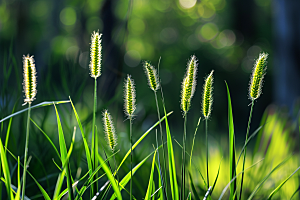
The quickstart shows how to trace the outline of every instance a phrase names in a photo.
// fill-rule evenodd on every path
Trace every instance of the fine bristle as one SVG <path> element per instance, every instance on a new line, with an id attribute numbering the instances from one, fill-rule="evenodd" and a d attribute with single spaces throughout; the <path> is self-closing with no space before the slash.
<path id="1" fill-rule="evenodd" d="M 89 63 L 90 73 L 91 77 L 96 79 L 98 77 L 101 75 L 101 57 L 102 53 L 101 38 L 102 34 L 99 34 L 98 30 L 97 32 L 94 31 L 91 37 L 90 56 L 90 65 Z"/>
<path id="2" fill-rule="evenodd" d="M 132 117 L 134 112 L 136 108 L 136 101 L 135 86 L 134 81 L 129 74 L 127 77 L 125 81 L 124 90 L 124 109 L 125 113 L 128 117 Z"/>
<path id="3" fill-rule="evenodd" d="M 26 55 L 28 56 L 23 55 L 23 72 L 24 70 L 23 77 L 23 87 L 25 95 L 25 99 L 24 100 L 25 104 L 28 103 L 30 103 L 35 100 L 35 97 L 37 93 L 36 86 L 37 88 L 36 72 L 35 63 L 34 65 L 34 60 L 33 56 Z"/>
<path id="4" fill-rule="evenodd" d="M 253 101 L 259 98 L 262 92 L 263 81 L 264 75 L 265 77 L 267 67 L 266 67 L 268 55 L 267 53 L 261 53 L 255 63 L 252 73 L 249 86 L 249 98 Z"/>
<path id="5" fill-rule="evenodd" d="M 188 63 L 187 68 L 186 74 L 184 78 L 182 83 L 181 100 L 181 107 L 184 113 L 187 113 L 190 107 L 192 97 L 193 97 L 195 90 L 196 86 L 197 70 L 197 60 L 195 55 L 193 55 Z"/>
<path id="6" fill-rule="evenodd" d="M 212 110 L 213 99 L 212 95 L 213 91 L 213 74 L 214 70 L 213 69 L 206 79 L 204 84 L 203 87 L 203 91 L 202 108 L 202 112 L 206 120 L 207 119 L 211 116 L 210 115 Z"/>
<path id="7" fill-rule="evenodd" d="M 145 72 L 148 80 L 148 84 L 151 90 L 156 91 L 159 89 L 160 85 L 157 71 L 149 62 L 145 61 L 144 66 Z"/>
<path id="8" fill-rule="evenodd" d="M 112 118 L 110 114 L 106 109 L 103 113 L 103 117 L 104 129 L 106 137 L 106 140 L 110 149 L 114 152 L 114 150 L 117 144 L 117 138 L 115 128 L 113 123 Z"/>

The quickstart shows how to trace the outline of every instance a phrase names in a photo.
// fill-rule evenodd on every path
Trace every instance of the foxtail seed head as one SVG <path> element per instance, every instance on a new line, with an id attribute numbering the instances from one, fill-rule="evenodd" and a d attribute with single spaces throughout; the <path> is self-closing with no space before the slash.
<path id="1" fill-rule="evenodd" d="M 111 115 L 110 114 L 106 109 L 103 113 L 103 117 L 104 129 L 106 137 L 107 142 L 109 147 L 110 147 L 111 151 L 115 151 L 114 150 L 117 144 L 117 138 Z"/>
<path id="2" fill-rule="evenodd" d="M 181 100 L 181 107 L 185 114 L 186 113 L 187 113 L 190 107 L 192 97 L 193 97 L 195 90 L 196 86 L 197 70 L 197 60 L 195 55 L 193 55 L 188 63 L 187 68 L 186 74 L 184 78 L 182 83 Z"/>
<path id="3" fill-rule="evenodd" d="M 206 120 L 207 119 L 208 119 L 211 113 L 213 100 L 212 96 L 213 88 L 213 74 L 214 70 L 213 69 L 207 78 L 206 79 L 203 88 L 203 93 L 202 110 L 203 114 Z"/>
<path id="4" fill-rule="evenodd" d="M 267 53 L 262 53 L 258 56 L 260 57 L 257 59 L 252 72 L 249 89 L 249 98 L 253 101 L 257 99 L 258 99 L 262 92 L 263 79 L 265 74 L 266 74 L 266 67 L 268 55 Z"/>
<path id="5" fill-rule="evenodd" d="M 103 35 L 98 33 L 100 32 L 96 32 L 94 31 L 91 37 L 90 55 L 90 65 L 89 63 L 90 73 L 91 77 L 96 79 L 98 77 L 101 75 L 101 53 L 102 49 L 101 42 L 101 36 Z"/>
<path id="6" fill-rule="evenodd" d="M 146 61 L 145 60 L 144 66 L 145 72 L 148 80 L 148 84 L 151 90 L 156 91 L 159 89 L 160 85 L 158 77 L 157 71 L 151 64 Z"/>
<path id="7" fill-rule="evenodd" d="M 25 99 L 24 100 L 25 104 L 24 105 L 27 103 L 31 103 L 35 98 L 37 92 L 36 88 L 37 84 L 36 75 L 36 70 L 33 56 L 29 57 L 29 55 L 25 56 L 24 54 L 23 57 L 23 72 L 24 70 L 23 77 L 23 87 L 25 95 Z"/>
<path id="8" fill-rule="evenodd" d="M 132 117 L 134 112 L 136 108 L 136 100 L 135 87 L 134 82 L 130 75 L 127 75 L 127 79 L 126 77 L 124 88 L 125 86 L 124 95 L 124 107 L 125 113 L 128 117 Z"/>

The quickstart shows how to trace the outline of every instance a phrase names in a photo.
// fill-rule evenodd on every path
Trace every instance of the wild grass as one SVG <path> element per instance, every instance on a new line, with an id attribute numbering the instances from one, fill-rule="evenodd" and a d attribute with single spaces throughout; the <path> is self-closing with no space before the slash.
<path id="1" fill-rule="evenodd" d="M 215 110 L 212 114 L 212 101 L 213 73 L 218 74 L 217 70 L 211 72 L 203 83 L 204 87 L 202 104 L 202 112 L 205 122 L 205 142 L 199 140 L 198 128 L 202 125 L 200 116 L 196 127 L 187 126 L 187 114 L 192 108 L 191 101 L 196 89 L 197 67 L 198 63 L 194 54 L 189 61 L 186 74 L 183 79 L 180 106 L 183 112 L 184 126 L 182 143 L 176 141 L 171 134 L 171 120 L 164 97 L 163 88 L 160 83 L 159 70 L 146 61 L 143 66 L 150 89 L 154 92 L 154 101 L 156 105 L 157 122 L 152 125 L 140 136 L 141 130 L 131 124 L 138 110 L 136 105 L 137 100 L 134 77 L 129 76 L 125 77 L 124 90 L 124 106 L 125 116 L 118 120 L 118 114 L 107 112 L 110 103 L 97 98 L 97 79 L 101 74 L 101 34 L 94 32 L 92 36 L 91 49 L 90 76 L 94 79 L 94 99 L 87 108 L 88 113 L 84 113 L 79 99 L 80 95 L 61 101 L 50 100 L 33 105 L 32 100 L 36 98 L 31 85 L 25 94 L 29 107 L 18 111 L 10 110 L 11 115 L 5 116 L 0 120 L 1 126 L 0 155 L 1 159 L 0 178 L 0 198 L 12 200 L 27 199 L 67 199 L 71 200 L 94 199 L 145 199 L 149 200 L 222 199 L 296 199 L 299 194 L 299 180 L 297 176 L 299 168 L 299 152 L 292 154 L 299 145 L 293 141 L 294 135 L 292 135 L 298 124 L 290 122 L 277 108 L 269 107 L 263 116 L 260 126 L 250 134 L 250 125 L 252 114 L 256 117 L 253 106 L 261 94 L 263 77 L 266 72 L 266 62 L 267 54 L 260 54 L 251 77 L 249 92 L 251 107 L 245 141 L 243 147 L 236 147 L 236 143 L 233 112 L 234 106 L 230 95 L 229 84 L 224 83 L 227 94 L 228 122 L 228 137 L 225 143 L 222 135 L 219 142 L 225 144 L 226 149 L 212 147 L 213 142 L 208 140 L 207 128 L 208 118 L 219 111 Z M 22 128 L 26 129 L 25 152 L 10 144 L 22 136 Z M 29 127 L 32 136 L 42 139 L 42 149 L 37 142 L 31 142 L 27 156 L 27 147 L 29 143 Z M 155 146 L 143 141 L 156 131 Z M 46 149 L 43 157 L 34 157 L 34 151 Z M 42 177 L 34 178 L 37 170 L 44 172 Z M 256 146 L 246 154 L 247 147 L 252 143 Z M 102 123 L 96 118 L 103 111 Z M 111 101 L 123 98 L 118 93 Z M 83 91 L 86 82 L 84 80 L 79 90 Z M 14 124 L 19 125 L 20 130 L 15 132 Z M 63 88 L 71 88 L 65 80 Z M 125 128 L 127 119 L 129 119 L 129 130 Z M 158 125 L 160 132 L 160 142 L 157 137 Z M 20 125 L 25 119 L 28 113 L 26 125 Z M 194 136 L 190 144 L 187 135 Z M 26 182 L 26 174 L 31 177 Z M 14 56 L 10 54 L 9 59 L 13 60 Z M 16 155 L 25 153 L 24 157 Z M 163 108 L 163 116 L 159 113 Z M 106 136 L 101 135 L 103 129 Z M 134 143 L 132 138 L 138 138 Z M 38 92 L 43 92 L 41 87 Z M 36 102 L 42 102 L 37 98 Z M 187 166 L 186 157 L 189 161 Z M 109 163 L 114 163 L 114 167 Z"/>

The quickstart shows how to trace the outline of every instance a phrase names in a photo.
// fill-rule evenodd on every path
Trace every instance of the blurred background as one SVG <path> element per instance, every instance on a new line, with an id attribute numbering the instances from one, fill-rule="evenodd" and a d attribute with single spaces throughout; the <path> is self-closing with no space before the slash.
<path id="1" fill-rule="evenodd" d="M 38 83 L 35 104 L 45 101 L 66 100 L 71 97 L 83 123 L 90 132 L 92 114 L 94 81 L 89 75 L 89 45 L 92 32 L 98 30 L 102 34 L 102 74 L 98 81 L 98 103 L 97 122 L 101 128 L 101 112 L 105 109 L 109 109 L 115 119 L 120 140 L 119 148 L 124 151 L 129 148 L 127 129 L 128 122 L 123 113 L 123 81 L 127 74 L 131 74 L 136 83 L 137 109 L 134 125 L 136 139 L 157 121 L 157 117 L 154 96 L 147 83 L 143 68 L 143 61 L 150 61 L 156 68 L 160 62 L 159 71 L 167 111 L 174 111 L 169 120 L 172 136 L 181 143 L 182 138 L 183 120 L 180 105 L 180 96 L 181 84 L 189 58 L 194 54 L 198 59 L 198 70 L 197 87 L 188 116 L 188 138 L 191 142 L 198 119 L 202 116 L 201 109 L 202 86 L 207 75 L 214 69 L 214 101 L 212 115 L 209 121 L 209 139 L 212 146 L 219 146 L 222 141 L 228 141 L 226 80 L 230 88 L 238 148 L 243 146 L 249 112 L 248 86 L 253 65 L 260 52 L 269 52 L 267 71 L 261 96 L 255 103 L 250 133 L 258 128 L 263 114 L 268 105 L 277 104 L 278 108 L 291 123 L 297 123 L 300 74 L 300 16 L 298 12 L 300 1 L 294 0 L 175 0 L 64 0 L 2 0 L 0 4 L 0 90 L 0 119 L 15 111 L 23 109 L 22 74 L 22 55 L 34 55 L 37 69 Z M 53 108 L 43 108 L 33 111 L 32 118 L 52 137 L 57 137 L 56 123 Z M 12 152 L 21 155 L 25 136 L 25 115 L 16 117 L 13 121 L 11 147 Z M 34 132 L 31 136 L 31 150 L 44 162 L 51 162 L 52 150 L 45 148 L 44 136 L 40 134 L 38 129 L 32 128 Z M 60 105 L 59 109 L 63 116 L 66 135 L 70 139 L 73 128 L 76 124 L 70 105 Z M 140 160 L 151 148 L 156 139 L 154 133 L 136 154 L 136 160 Z M 204 123 L 200 123 L 196 144 L 204 144 Z M 295 139 L 296 125 L 292 131 Z M 99 134 L 103 135 L 103 130 L 99 127 Z M 78 167 L 83 159 L 79 156 Z M 179 156 L 181 149 L 176 146 Z M 80 133 L 77 140 L 80 144 Z M 2 125 L 2 133 L 6 132 Z M 297 150 L 297 146 L 290 151 Z"/>

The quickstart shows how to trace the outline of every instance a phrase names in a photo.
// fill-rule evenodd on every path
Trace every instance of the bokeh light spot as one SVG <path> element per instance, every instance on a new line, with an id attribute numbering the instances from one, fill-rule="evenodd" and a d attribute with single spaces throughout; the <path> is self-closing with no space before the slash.
<path id="1" fill-rule="evenodd" d="M 76 21 L 76 13 L 74 9 L 69 7 L 65 8 L 60 12 L 60 18 L 61 22 L 65 25 L 74 25 Z"/>
<path id="2" fill-rule="evenodd" d="M 194 5 L 195 7 L 196 1 L 197 0 L 179 0 L 180 6 L 185 9 L 188 9 L 193 7 Z"/>
<path id="3" fill-rule="evenodd" d="M 129 22 L 128 27 L 130 32 L 138 35 L 142 34 L 145 30 L 145 23 L 143 22 L 144 21 L 138 18 L 133 18 L 135 19 L 131 19 Z"/>
<path id="4" fill-rule="evenodd" d="M 209 40 L 213 39 L 218 33 L 218 27 L 213 23 L 205 23 L 207 24 L 203 25 L 200 31 L 201 35 L 204 39 Z"/>
<path id="5" fill-rule="evenodd" d="M 201 3 L 201 5 L 200 3 L 198 7 L 197 11 L 198 9 L 198 14 L 203 18 L 207 19 L 213 17 L 215 14 L 215 8 L 213 4 L 211 3 Z"/>
<path id="6" fill-rule="evenodd" d="M 138 66 L 141 61 L 141 57 L 139 53 L 140 52 L 138 52 L 134 50 L 129 50 L 131 51 L 127 51 L 124 57 L 124 62 L 130 67 L 134 67 Z"/>
<path id="7" fill-rule="evenodd" d="M 90 34 L 91 33 L 95 30 L 99 30 L 101 33 L 103 29 L 103 24 L 102 20 L 98 17 L 92 17 L 88 19 L 87 22 L 87 26 L 86 24 L 87 30 Z"/>
<path id="8" fill-rule="evenodd" d="M 262 50 L 259 46 L 254 45 L 250 47 L 247 52 L 247 56 L 248 58 L 253 60 L 257 58 L 258 58 L 259 53 L 263 51 Z"/>
<path id="9" fill-rule="evenodd" d="M 41 1 L 37 1 L 32 5 L 31 9 L 31 13 L 36 17 L 40 17 L 47 16 L 49 12 L 50 9 L 49 8 L 50 5 L 49 5 L 48 1 L 40 0 Z"/>
<path id="10" fill-rule="evenodd" d="M 169 44 L 173 43 L 177 40 L 178 36 L 178 35 L 177 31 L 174 28 L 170 27 L 166 27 L 168 28 L 164 28 L 160 33 L 160 38 L 162 42 Z"/>

